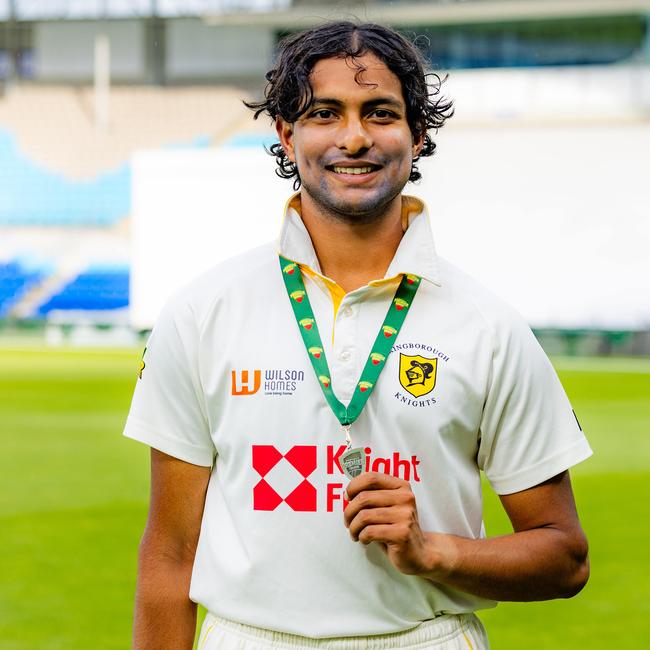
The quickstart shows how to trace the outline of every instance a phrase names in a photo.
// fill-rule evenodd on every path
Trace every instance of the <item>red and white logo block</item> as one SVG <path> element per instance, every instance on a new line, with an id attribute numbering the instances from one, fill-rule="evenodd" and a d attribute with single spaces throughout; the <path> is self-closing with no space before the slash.
<path id="1" fill-rule="evenodd" d="M 312 445 L 295 445 L 283 455 L 274 445 L 252 445 L 252 465 L 261 478 L 253 489 L 253 510 L 270 511 L 275 510 L 282 502 L 286 503 L 292 510 L 300 512 L 313 512 L 317 510 L 317 489 L 307 478 L 317 469 L 317 447 Z M 282 491 L 283 497 L 275 488 Z"/>

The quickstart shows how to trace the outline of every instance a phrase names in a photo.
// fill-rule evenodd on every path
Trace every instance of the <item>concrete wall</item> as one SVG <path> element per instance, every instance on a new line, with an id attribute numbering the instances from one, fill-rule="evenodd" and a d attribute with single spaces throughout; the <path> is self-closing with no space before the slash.
<path id="1" fill-rule="evenodd" d="M 93 78 L 94 41 L 97 34 L 104 33 L 109 37 L 111 50 L 111 75 L 115 81 L 140 81 L 144 78 L 145 70 L 144 41 L 144 22 L 135 21 L 106 21 L 52 22 L 36 23 L 34 27 L 34 66 L 36 79 L 44 81 L 56 81 L 60 80 L 86 82 Z"/>
<path id="2" fill-rule="evenodd" d="M 262 77 L 268 68 L 271 58 L 274 42 L 271 28 L 252 26 L 237 26 L 233 27 L 209 26 L 196 19 L 180 19 L 171 21 L 167 25 L 167 41 L 166 45 L 167 59 L 166 72 L 168 81 L 180 81 L 185 79 L 224 78 L 241 76 Z"/>

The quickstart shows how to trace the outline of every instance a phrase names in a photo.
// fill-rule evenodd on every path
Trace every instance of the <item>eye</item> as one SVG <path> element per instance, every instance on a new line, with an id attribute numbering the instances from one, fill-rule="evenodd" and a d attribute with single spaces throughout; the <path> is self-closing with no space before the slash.
<path id="1" fill-rule="evenodd" d="M 309 117 L 324 120 L 328 120 L 334 117 L 334 114 L 332 110 L 323 108 L 324 109 L 319 109 L 311 113 Z"/>
<path id="2" fill-rule="evenodd" d="M 395 113 L 387 109 L 378 108 L 378 109 L 373 110 L 370 116 L 382 120 L 387 120 L 392 119 L 396 117 Z"/>

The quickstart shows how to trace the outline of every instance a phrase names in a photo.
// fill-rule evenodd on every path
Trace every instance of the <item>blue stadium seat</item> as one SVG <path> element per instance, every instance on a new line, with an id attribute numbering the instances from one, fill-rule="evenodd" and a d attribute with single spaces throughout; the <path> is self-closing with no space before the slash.
<path id="1" fill-rule="evenodd" d="M 0 264 L 0 318 L 5 317 L 9 311 L 31 287 L 41 280 L 43 276 L 43 272 L 25 268 L 15 260 L 8 263 Z"/>
<path id="2" fill-rule="evenodd" d="M 123 308 L 127 307 L 129 302 L 129 269 L 122 267 L 92 267 L 79 275 L 67 285 L 57 294 L 53 296 L 45 303 L 39 307 L 38 314 L 43 316 L 53 310 L 107 310 Z"/>

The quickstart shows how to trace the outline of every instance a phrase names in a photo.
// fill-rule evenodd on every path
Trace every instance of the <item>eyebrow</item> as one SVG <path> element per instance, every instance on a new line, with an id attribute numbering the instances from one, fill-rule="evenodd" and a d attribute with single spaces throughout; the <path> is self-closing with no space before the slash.
<path id="1" fill-rule="evenodd" d="M 362 107 L 366 109 L 373 108 L 379 106 L 389 106 L 401 110 L 405 110 L 405 107 L 403 103 L 395 99 L 388 97 L 380 97 L 364 102 Z M 320 105 L 324 105 L 335 106 L 341 108 L 345 106 L 343 101 L 333 98 L 314 98 L 310 104 L 310 108 Z"/>

